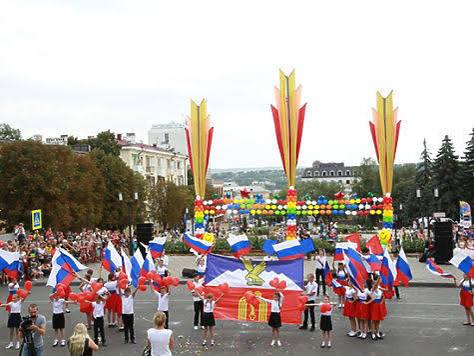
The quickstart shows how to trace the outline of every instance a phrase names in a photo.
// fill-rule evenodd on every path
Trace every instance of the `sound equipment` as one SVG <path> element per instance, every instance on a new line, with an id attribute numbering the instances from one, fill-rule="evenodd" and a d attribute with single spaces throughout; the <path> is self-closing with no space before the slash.
<path id="1" fill-rule="evenodd" d="M 146 255 L 146 251 L 140 243 L 140 242 L 146 245 L 148 245 L 149 241 L 153 239 L 153 234 L 154 224 L 152 223 L 142 223 L 136 225 L 136 231 L 138 243 L 138 247 L 139 247 L 144 257 Z"/>
<path id="2" fill-rule="evenodd" d="M 185 268 L 183 268 L 182 272 L 182 276 L 186 278 L 194 278 L 197 274 L 197 270 L 193 269 Z"/>
<path id="3" fill-rule="evenodd" d="M 445 221 L 441 222 L 434 222 L 434 252 L 435 262 L 438 264 L 448 264 L 450 259 L 453 257 L 453 244 L 452 223 Z"/>

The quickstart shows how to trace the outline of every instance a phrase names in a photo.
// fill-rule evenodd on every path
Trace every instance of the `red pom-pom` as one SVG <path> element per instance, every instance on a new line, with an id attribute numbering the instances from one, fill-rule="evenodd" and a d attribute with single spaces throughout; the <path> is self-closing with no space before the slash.
<path id="1" fill-rule="evenodd" d="M 138 286 L 138 289 L 142 292 L 146 291 L 147 288 L 146 285 L 142 284 Z"/>
<path id="2" fill-rule="evenodd" d="M 26 281 L 24 285 L 24 286 L 27 291 L 31 291 L 32 287 L 32 282 L 30 281 Z"/>
<path id="3" fill-rule="evenodd" d="M 187 286 L 188 290 L 192 291 L 193 290 L 195 289 L 195 285 L 193 281 L 189 280 L 187 282 Z"/>
<path id="4" fill-rule="evenodd" d="M 172 277 L 172 282 L 171 284 L 175 287 L 177 287 L 179 284 L 179 278 L 175 277 Z"/>
<path id="5" fill-rule="evenodd" d="M 126 279 L 121 279 L 118 284 L 120 289 L 124 289 L 126 288 L 128 284 L 128 280 Z"/>
<path id="6" fill-rule="evenodd" d="M 330 311 L 332 310 L 332 306 L 330 304 L 326 303 L 325 303 L 320 306 L 320 311 L 321 313 L 325 313 Z"/>
<path id="7" fill-rule="evenodd" d="M 144 285 L 147 279 L 148 278 L 141 276 L 143 277 L 139 277 L 138 280 L 138 284 L 140 285 Z"/>

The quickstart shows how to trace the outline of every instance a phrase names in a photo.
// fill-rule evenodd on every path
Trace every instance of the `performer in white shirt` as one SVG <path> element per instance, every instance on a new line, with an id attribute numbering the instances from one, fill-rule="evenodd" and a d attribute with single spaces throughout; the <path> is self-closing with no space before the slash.
<path id="1" fill-rule="evenodd" d="M 63 298 L 61 298 L 56 294 L 58 293 L 54 293 L 49 296 L 49 298 L 52 304 L 53 313 L 52 320 L 52 326 L 54 330 L 55 334 L 55 339 L 52 346 L 55 347 L 58 345 L 60 338 L 61 342 L 60 346 L 62 347 L 66 346 L 66 341 L 64 337 L 65 320 L 64 313 L 66 304 L 78 304 L 74 301 L 67 301 Z"/>
<path id="2" fill-rule="evenodd" d="M 157 296 L 158 300 L 157 310 L 163 312 L 166 316 L 165 328 L 168 329 L 169 321 L 169 294 L 170 296 L 169 288 L 165 286 L 161 286 L 159 292 L 158 292 L 153 289 L 152 289 L 155 295 Z"/>
<path id="3" fill-rule="evenodd" d="M 213 347 L 215 343 L 214 340 L 214 335 L 215 319 L 213 314 L 215 306 L 219 301 L 223 295 L 219 296 L 216 300 L 213 300 L 213 295 L 209 292 L 204 299 L 204 295 L 199 295 L 203 301 L 203 310 L 201 322 L 201 325 L 204 326 L 203 339 L 202 345 L 205 346 L 207 342 L 208 333 L 211 339 L 209 344 Z"/>
<path id="4" fill-rule="evenodd" d="M 272 339 L 271 346 L 275 345 L 275 342 L 278 346 L 282 346 L 279 336 L 280 335 L 279 330 L 282 324 L 281 322 L 281 318 L 280 314 L 283 303 L 283 293 L 276 291 L 274 295 L 272 300 L 266 299 L 259 296 L 256 296 L 258 299 L 267 303 L 271 304 L 271 313 L 269 319 L 268 324 L 272 329 Z"/>
<path id="5" fill-rule="evenodd" d="M 308 281 L 305 287 L 304 295 L 308 296 L 308 303 L 315 303 L 317 290 L 319 285 L 315 282 L 314 274 L 310 273 L 307 277 Z M 308 327 L 308 313 L 311 319 L 311 326 L 310 331 L 315 331 L 315 319 L 314 306 L 312 305 L 305 308 L 304 313 L 304 318 L 302 326 L 300 326 L 299 330 L 306 330 Z"/>
<path id="6" fill-rule="evenodd" d="M 128 343 L 129 341 L 133 344 L 135 344 L 134 325 L 134 299 L 138 290 L 139 289 L 135 289 L 132 294 L 131 287 L 128 287 L 123 290 L 119 289 L 119 290 L 122 301 L 122 320 L 124 328 L 124 343 Z"/>

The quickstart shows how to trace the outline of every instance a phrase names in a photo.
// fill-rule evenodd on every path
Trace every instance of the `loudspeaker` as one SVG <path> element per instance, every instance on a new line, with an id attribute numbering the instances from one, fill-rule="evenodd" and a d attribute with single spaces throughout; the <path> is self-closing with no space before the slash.
<path id="1" fill-rule="evenodd" d="M 194 278 L 197 274 L 197 270 L 187 268 L 183 268 L 182 272 L 182 276 L 186 278 Z"/>
<path id="2" fill-rule="evenodd" d="M 434 222 L 434 252 L 435 262 L 438 264 L 448 264 L 450 259 L 453 257 L 453 245 L 452 224 L 449 222 Z"/>
<path id="3" fill-rule="evenodd" d="M 153 223 L 144 223 L 140 224 L 136 224 L 136 231 L 138 242 L 138 246 L 140 249 L 143 255 L 145 256 L 146 252 L 145 250 L 140 243 L 140 242 L 146 245 L 148 245 L 149 241 L 153 239 L 153 230 L 154 226 Z"/>

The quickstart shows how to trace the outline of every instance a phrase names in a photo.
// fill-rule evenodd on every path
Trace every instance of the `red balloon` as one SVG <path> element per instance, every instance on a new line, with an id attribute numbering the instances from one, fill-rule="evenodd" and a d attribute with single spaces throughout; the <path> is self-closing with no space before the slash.
<path id="1" fill-rule="evenodd" d="M 77 295 L 77 301 L 82 304 L 84 302 L 85 298 L 85 296 L 81 293 Z"/>
<path id="2" fill-rule="evenodd" d="M 125 289 L 126 288 L 128 284 L 128 280 L 127 279 L 123 279 L 121 280 L 120 280 L 118 284 L 119 284 L 119 288 L 121 289 Z"/>
<path id="3" fill-rule="evenodd" d="M 162 282 L 162 278 L 159 274 L 155 274 L 153 278 L 153 281 L 158 284 L 161 284 Z"/>
<path id="4" fill-rule="evenodd" d="M 176 287 L 179 285 L 179 278 L 175 277 L 170 278 L 172 279 L 172 284 L 175 288 Z"/>
<path id="5" fill-rule="evenodd" d="M 138 289 L 142 292 L 146 291 L 147 287 L 146 285 L 142 284 L 138 286 Z"/>
<path id="6" fill-rule="evenodd" d="M 146 276 L 148 279 L 153 280 L 156 273 L 153 271 L 151 271 L 147 273 Z"/>
<path id="7" fill-rule="evenodd" d="M 59 283 L 56 285 L 56 289 L 61 289 L 66 290 L 66 285 L 62 284 L 64 283 Z"/>
<path id="8" fill-rule="evenodd" d="M 195 285 L 193 281 L 189 280 L 187 282 L 187 286 L 188 290 L 192 291 L 193 290 L 195 289 Z"/>
<path id="9" fill-rule="evenodd" d="M 124 279 L 128 279 L 127 275 L 125 274 L 127 273 L 121 272 L 120 271 L 118 278 L 119 280 Z"/>
<path id="10" fill-rule="evenodd" d="M 94 292 L 98 292 L 103 286 L 102 283 L 94 282 L 93 282 L 91 286 L 91 287 Z"/>
<path id="11" fill-rule="evenodd" d="M 28 294 L 26 290 L 20 288 L 20 289 L 17 290 L 17 294 L 19 297 L 23 299 L 27 297 Z"/>
<path id="12" fill-rule="evenodd" d="M 320 306 L 320 312 L 323 313 L 328 312 L 332 310 L 332 306 L 330 304 L 326 303 L 325 303 Z"/>
<path id="13" fill-rule="evenodd" d="M 64 298 L 65 297 L 65 293 L 64 289 L 60 288 L 58 290 L 57 288 L 56 295 L 56 296 L 60 298 Z"/>
<path id="14" fill-rule="evenodd" d="M 138 280 L 138 284 L 140 285 L 144 285 L 146 281 L 146 278 L 142 276 L 143 277 L 139 277 Z"/>
<path id="15" fill-rule="evenodd" d="M 172 277 L 169 276 L 162 279 L 162 284 L 166 286 L 168 286 L 172 284 L 173 282 Z"/>
<path id="16" fill-rule="evenodd" d="M 78 297 L 78 295 L 74 293 L 70 293 L 69 295 L 69 299 L 73 301 L 77 301 Z"/>
<path id="17" fill-rule="evenodd" d="M 30 281 L 26 281 L 24 285 L 24 286 L 27 291 L 31 291 L 32 287 L 32 282 Z"/>

